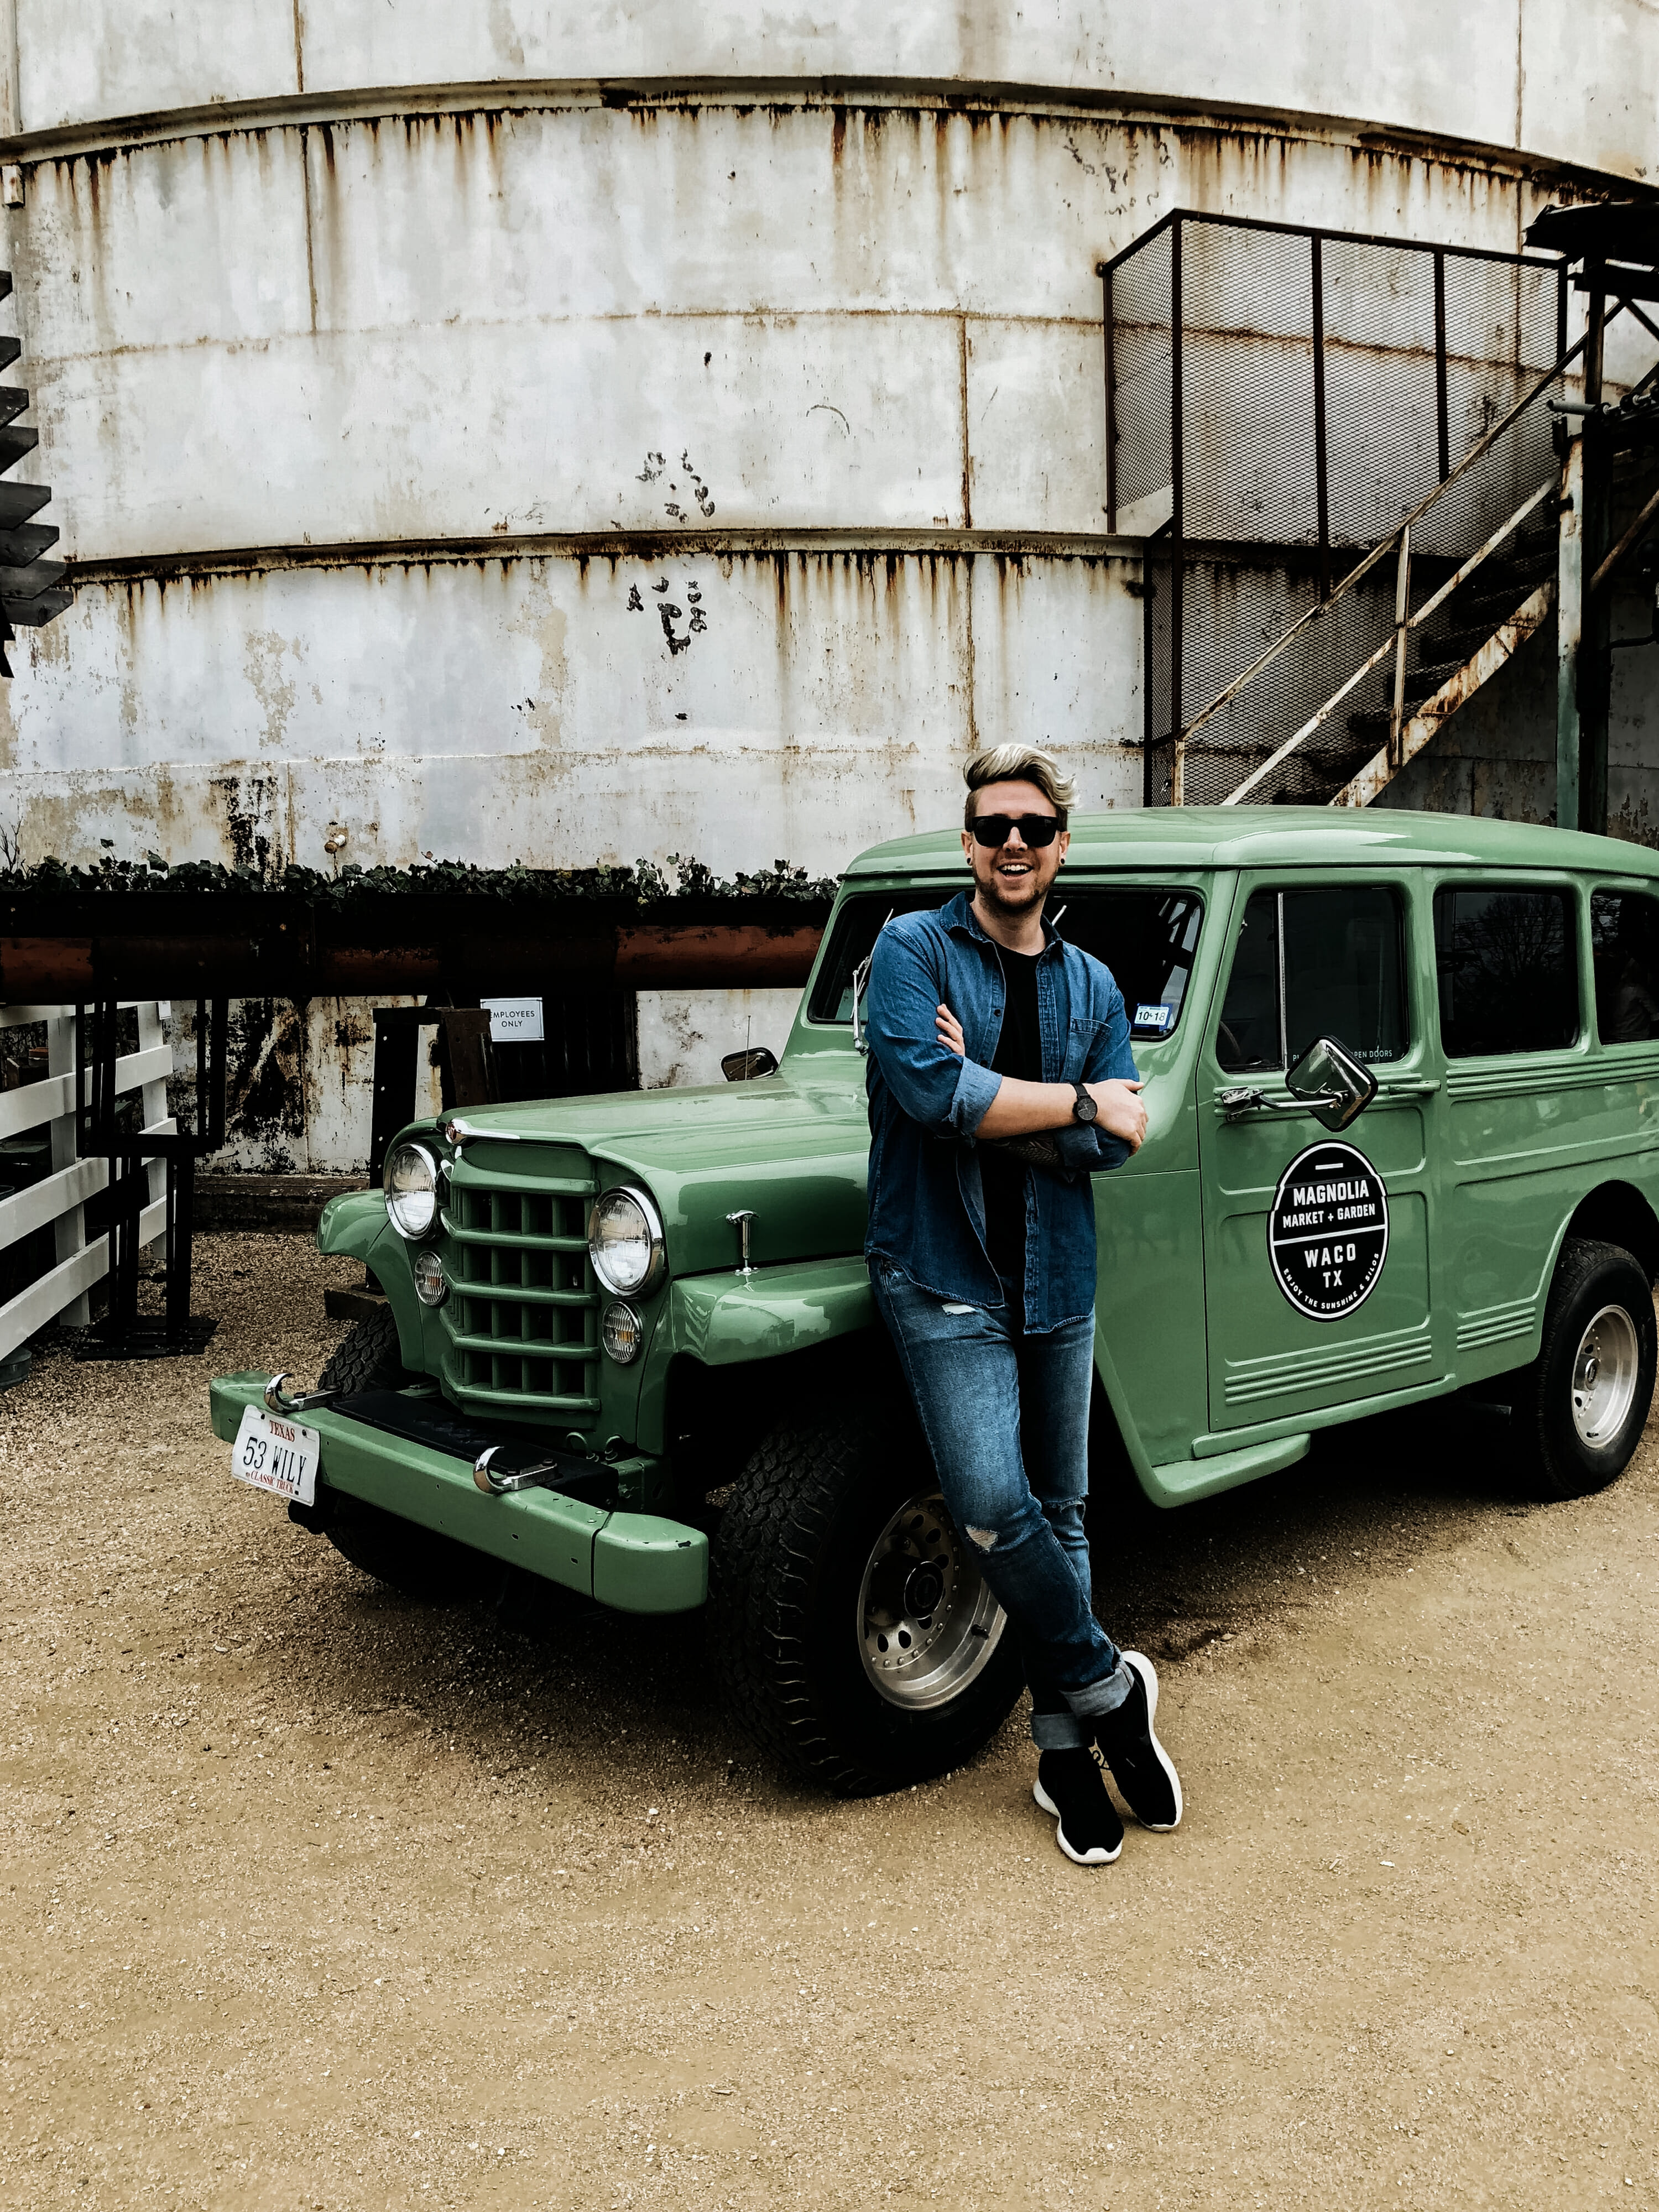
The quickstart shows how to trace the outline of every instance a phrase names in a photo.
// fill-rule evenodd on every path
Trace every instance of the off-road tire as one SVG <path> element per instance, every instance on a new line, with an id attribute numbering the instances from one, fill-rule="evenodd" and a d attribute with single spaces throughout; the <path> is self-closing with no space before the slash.
<path id="1" fill-rule="evenodd" d="M 323 1533 L 349 1564 L 407 1596 L 426 1602 L 461 1603 L 480 1594 L 491 1564 L 468 1547 L 340 1491 L 319 1487 L 319 1517 Z M 403 1366 L 395 1317 L 388 1308 L 357 1321 L 323 1368 L 319 1388 L 351 1392 L 400 1388 L 418 1379 Z"/>
<path id="2" fill-rule="evenodd" d="M 1006 1628 L 978 1674 L 950 1701 L 922 1711 L 892 1705 L 869 1682 L 860 1651 L 857 1627 L 860 1583 L 878 1534 L 910 1496 L 933 1487 L 931 1467 L 913 1419 L 888 1407 L 781 1425 L 764 1438 L 736 1483 L 712 1547 L 709 1630 L 735 1717 L 757 1745 L 793 1774 L 844 1796 L 869 1795 L 905 1787 L 954 1769 L 975 1756 L 1005 1720 L 1024 1683 L 1015 1635 Z"/>
<path id="3" fill-rule="evenodd" d="M 353 1393 L 372 1389 L 401 1388 L 419 1379 L 404 1367 L 396 1318 L 389 1307 L 364 1316 L 354 1324 L 323 1367 L 319 1389 Z"/>
<path id="4" fill-rule="evenodd" d="M 1612 1243 L 1571 1237 L 1563 1245 L 1547 1304 L 1540 1353 L 1533 1364 L 1508 1380 L 1516 1470 L 1528 1493 L 1547 1502 L 1585 1497 L 1605 1488 L 1622 1473 L 1639 1442 L 1651 1404 L 1659 1346 L 1651 1286 L 1644 1270 L 1629 1252 Z M 1585 1441 L 1574 1419 L 1575 1364 L 1589 1324 L 1608 1306 L 1622 1310 L 1634 1332 L 1637 1362 L 1633 1395 L 1620 1425 L 1600 1443 Z"/>

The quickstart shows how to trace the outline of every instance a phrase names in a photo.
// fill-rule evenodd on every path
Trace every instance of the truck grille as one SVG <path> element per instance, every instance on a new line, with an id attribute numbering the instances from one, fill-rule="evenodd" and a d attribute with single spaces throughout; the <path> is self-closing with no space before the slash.
<path id="1" fill-rule="evenodd" d="M 451 1295 L 441 1310 L 450 1340 L 445 1381 L 455 1402 L 501 1414 L 564 1414 L 579 1420 L 598 1413 L 598 1297 L 586 1257 L 586 1211 L 596 1188 L 580 1156 L 562 1155 L 547 1176 L 490 1173 L 462 1158 L 453 1168 L 443 1224 L 447 1235 Z"/>

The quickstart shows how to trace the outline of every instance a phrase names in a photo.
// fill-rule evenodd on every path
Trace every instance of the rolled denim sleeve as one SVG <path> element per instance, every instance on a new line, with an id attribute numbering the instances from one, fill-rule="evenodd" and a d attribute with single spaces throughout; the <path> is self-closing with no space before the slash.
<path id="1" fill-rule="evenodd" d="M 890 925 L 878 935 L 872 957 L 866 997 L 866 1036 L 882 1076 L 903 1111 L 933 1136 L 952 1139 L 974 1133 L 997 1095 L 1003 1079 L 981 1065 L 957 1056 L 939 1040 L 935 1012 L 946 996 L 945 979 L 934 973 L 927 948 L 902 927 Z"/>
<path id="2" fill-rule="evenodd" d="M 1108 975 L 1097 987 L 1098 996 L 1091 1011 L 1103 1016 L 1093 1045 L 1086 1057 L 1081 1079 L 1090 1084 L 1112 1080 L 1139 1080 L 1139 1074 L 1131 1048 L 1129 1019 L 1121 991 Z M 1056 1144 L 1065 1165 L 1072 1170 L 1091 1174 L 1109 1171 L 1133 1155 L 1127 1142 L 1091 1125 L 1073 1124 L 1054 1133 Z"/>

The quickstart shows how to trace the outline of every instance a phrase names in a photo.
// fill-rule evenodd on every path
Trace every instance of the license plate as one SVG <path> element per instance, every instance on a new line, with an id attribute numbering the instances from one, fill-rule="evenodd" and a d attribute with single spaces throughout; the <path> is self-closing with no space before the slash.
<path id="1" fill-rule="evenodd" d="M 307 1505 L 313 1504 L 320 1449 L 319 1432 L 250 1405 L 245 1409 L 232 1451 L 231 1471 L 237 1480 L 284 1499 Z"/>

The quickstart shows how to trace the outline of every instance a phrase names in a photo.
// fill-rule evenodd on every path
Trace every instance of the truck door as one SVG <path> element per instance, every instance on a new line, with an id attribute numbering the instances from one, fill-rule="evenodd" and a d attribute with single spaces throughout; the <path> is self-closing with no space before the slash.
<path id="1" fill-rule="evenodd" d="M 1346 872 L 1335 876 L 1243 877 L 1234 907 L 1233 942 L 1200 1064 L 1198 1105 L 1202 1175 L 1210 1418 L 1213 1433 L 1252 1427 L 1428 1382 L 1442 1372 L 1431 1326 L 1431 1184 L 1427 1138 L 1439 1085 L 1422 1006 L 1409 985 L 1414 918 L 1410 882 Z M 1332 1036 L 1378 1077 L 1379 1095 L 1341 1137 L 1334 1137 L 1290 1097 L 1284 1073 L 1319 1036 Z M 1215 1101 L 1224 1088 L 1255 1090 L 1262 1102 L 1230 1117 Z"/>

